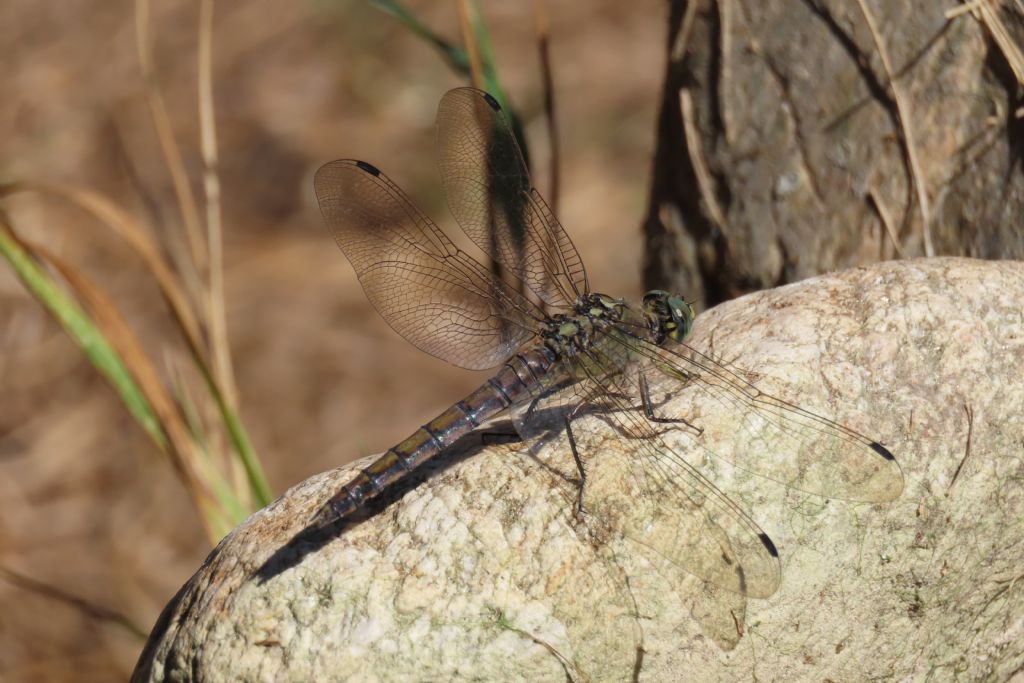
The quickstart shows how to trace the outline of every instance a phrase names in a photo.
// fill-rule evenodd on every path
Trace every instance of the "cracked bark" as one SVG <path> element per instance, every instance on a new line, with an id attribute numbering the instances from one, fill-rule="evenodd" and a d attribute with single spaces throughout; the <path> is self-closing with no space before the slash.
<path id="1" fill-rule="evenodd" d="M 911 107 L 910 121 L 902 122 L 876 44 L 856 3 L 815 0 L 708 0 L 671 2 L 668 57 L 650 203 L 644 226 L 646 242 L 645 284 L 683 292 L 704 308 L 745 293 L 837 269 L 892 258 L 899 252 L 912 256 L 923 255 L 923 223 L 908 160 L 907 126 L 911 126 L 925 191 L 932 207 L 931 232 L 937 254 L 995 258 L 1024 258 L 1024 166 L 1024 120 L 1015 115 L 1024 90 L 986 30 L 969 14 L 946 21 L 947 2 L 868 2 L 895 72 L 894 76 Z M 696 128 L 726 221 L 720 227 L 696 187 L 678 101 L 684 87 L 694 102 Z M 872 204 L 872 195 L 893 215 L 898 251 Z M 1003 17 L 1018 41 L 1024 44 L 1024 25 L 1006 4 Z"/>
<path id="2" fill-rule="evenodd" d="M 760 387 L 878 438 L 895 453 L 906 475 L 903 496 L 888 505 L 851 504 L 799 493 L 711 460 L 699 465 L 774 538 L 784 563 L 781 589 L 764 601 L 709 590 L 692 577 L 651 565 L 610 529 L 579 535 L 565 498 L 516 446 L 463 444 L 378 513 L 338 534 L 289 544 L 323 501 L 351 475 L 353 465 L 313 477 L 290 490 L 226 537 L 167 607 L 142 654 L 134 680 L 174 681 L 261 680 L 628 680 L 637 672 L 642 680 L 1005 680 L 1024 666 L 1024 372 L 1024 263 L 937 259 L 886 263 L 826 276 L 728 302 L 698 317 L 692 343 L 753 371 Z"/>

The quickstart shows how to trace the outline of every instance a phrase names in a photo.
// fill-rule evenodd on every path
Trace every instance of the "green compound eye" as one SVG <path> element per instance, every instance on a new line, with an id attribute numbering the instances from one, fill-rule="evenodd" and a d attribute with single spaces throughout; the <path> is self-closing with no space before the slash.
<path id="1" fill-rule="evenodd" d="M 692 306 L 679 296 L 669 296 L 667 302 L 674 327 L 669 334 L 675 341 L 680 341 L 688 335 L 692 326 L 692 322 L 694 318 L 694 314 Z"/>

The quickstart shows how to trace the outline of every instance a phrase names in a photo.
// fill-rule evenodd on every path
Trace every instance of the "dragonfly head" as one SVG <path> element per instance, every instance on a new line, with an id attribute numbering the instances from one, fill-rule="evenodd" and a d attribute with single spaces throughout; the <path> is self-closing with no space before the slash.
<path id="1" fill-rule="evenodd" d="M 680 343 L 690 332 L 695 315 L 692 306 L 679 296 L 663 290 L 651 290 L 643 296 L 643 307 L 656 343 L 662 344 L 667 338 Z"/>

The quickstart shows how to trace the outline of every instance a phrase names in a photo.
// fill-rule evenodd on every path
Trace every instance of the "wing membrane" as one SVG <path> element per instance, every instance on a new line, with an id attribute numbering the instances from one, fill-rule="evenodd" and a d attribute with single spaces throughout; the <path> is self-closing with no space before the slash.
<path id="1" fill-rule="evenodd" d="M 570 452 L 574 443 L 588 476 L 582 497 L 589 529 L 608 530 L 629 540 L 634 549 L 656 562 L 664 562 L 717 586 L 748 597 L 767 597 L 776 591 L 781 576 L 777 552 L 765 533 L 735 503 L 665 443 L 632 401 L 635 391 L 625 349 L 614 344 L 596 345 L 572 363 L 569 371 L 577 380 L 552 387 L 548 396 L 514 406 L 513 417 L 518 431 L 547 469 L 564 482 L 578 481 L 577 469 Z M 568 418 L 572 426 L 573 444 L 567 439 L 565 423 Z"/>
<path id="2" fill-rule="evenodd" d="M 902 472 L 892 455 L 876 442 L 846 427 L 766 393 L 707 355 L 686 344 L 659 347 L 617 328 L 610 336 L 622 347 L 631 349 L 649 369 L 644 375 L 662 399 L 656 412 L 659 416 L 685 420 L 703 431 L 700 435 L 690 434 L 708 452 L 741 468 L 806 493 L 852 501 L 883 502 L 898 498 L 903 488 Z"/>
<path id="3" fill-rule="evenodd" d="M 515 138 L 497 102 L 489 94 L 470 88 L 458 88 L 448 92 L 440 102 L 437 115 L 437 137 L 440 168 L 450 209 L 460 226 L 479 247 L 507 268 L 544 302 L 553 307 L 568 307 L 587 289 L 586 273 L 581 258 L 567 234 L 537 191 L 532 187 L 528 171 Z"/>
<path id="4" fill-rule="evenodd" d="M 392 328 L 420 349 L 462 368 L 485 369 L 498 365 L 532 337 L 543 315 L 536 307 L 493 276 L 483 266 L 455 246 L 433 222 L 426 218 L 397 186 L 372 165 L 356 160 L 338 160 L 321 167 L 315 175 L 314 185 L 321 211 L 339 247 L 350 261 L 369 300 Z"/>

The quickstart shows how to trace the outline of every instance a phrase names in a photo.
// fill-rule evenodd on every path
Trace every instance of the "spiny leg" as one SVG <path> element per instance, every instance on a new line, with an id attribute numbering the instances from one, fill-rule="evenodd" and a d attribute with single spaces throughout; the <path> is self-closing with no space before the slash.
<path id="1" fill-rule="evenodd" d="M 639 385 L 644 414 L 650 422 L 662 424 L 684 424 L 695 431 L 698 435 L 702 433 L 703 429 L 682 418 L 666 418 L 655 415 L 653 403 L 650 397 L 649 387 L 645 376 L 642 372 L 639 377 Z"/>
<path id="2" fill-rule="evenodd" d="M 583 505 L 583 495 L 587 477 L 585 467 L 578 451 L 576 440 L 571 427 L 571 422 L 580 411 L 587 405 L 584 401 L 576 406 L 567 414 L 563 417 L 565 429 L 571 452 L 579 474 L 579 481 L 576 504 L 576 512 L 577 516 L 582 515 L 585 511 Z"/>
<path id="3" fill-rule="evenodd" d="M 669 418 L 656 415 L 648 384 L 645 375 L 639 374 L 639 386 L 641 401 L 641 406 L 624 406 L 620 404 L 602 405 L 602 399 L 613 398 L 623 400 L 629 400 L 628 395 L 618 392 L 605 394 L 590 401 L 590 405 L 596 417 L 602 420 L 626 439 L 643 439 L 651 437 L 651 432 L 646 431 L 639 435 L 629 433 L 621 424 L 605 419 L 604 415 L 608 413 L 630 411 L 642 411 L 649 422 L 657 424 L 683 424 L 693 430 L 699 436 L 703 430 L 684 418 Z M 671 427 L 658 430 L 654 430 L 653 434 L 659 436 L 670 433 Z"/>

